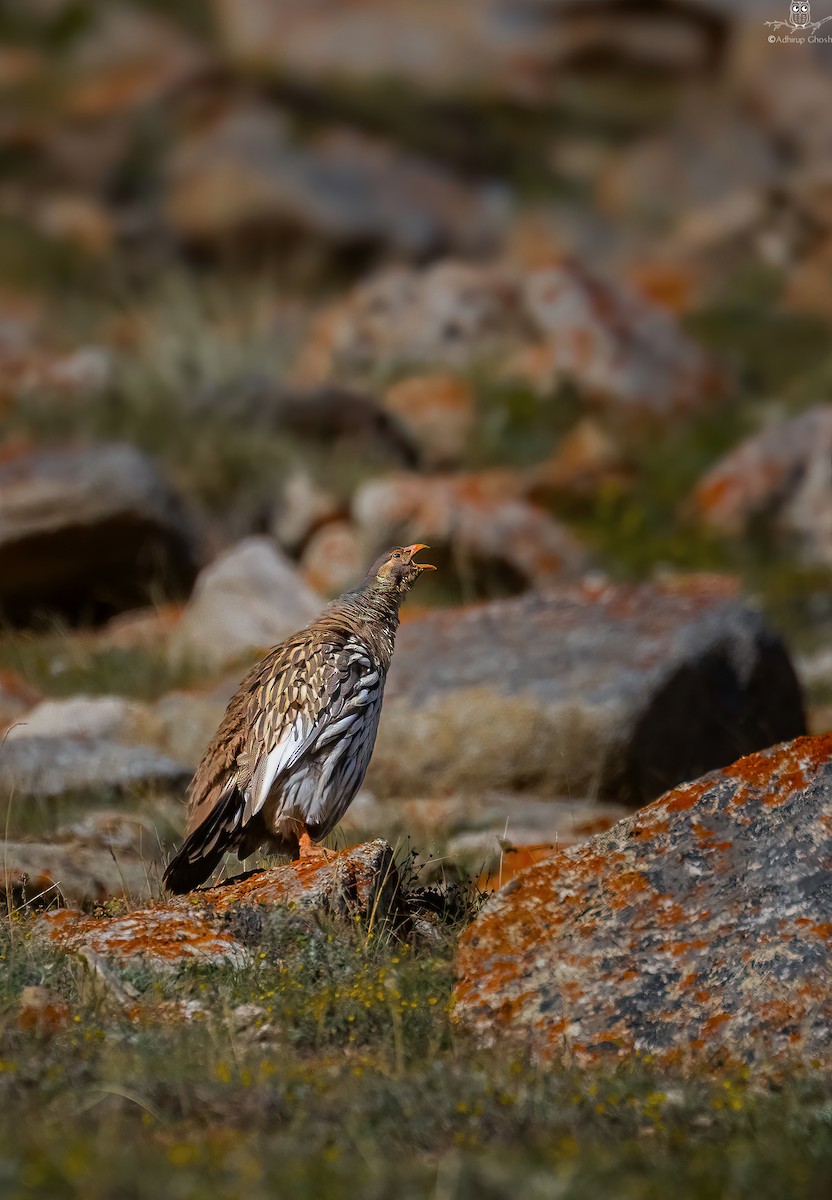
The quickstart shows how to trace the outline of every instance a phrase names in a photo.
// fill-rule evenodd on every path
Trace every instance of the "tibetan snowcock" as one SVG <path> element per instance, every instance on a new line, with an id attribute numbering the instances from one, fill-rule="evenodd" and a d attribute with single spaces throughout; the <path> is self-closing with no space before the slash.
<path id="1" fill-rule="evenodd" d="M 315 621 L 274 648 L 249 673 L 228 705 L 223 721 L 208 748 L 190 786 L 186 838 L 164 873 L 164 884 L 174 892 L 187 892 L 206 880 L 229 850 L 243 860 L 260 847 L 297 859 L 338 824 L 361 785 L 372 754 L 402 601 L 421 573 L 434 567 L 413 561 L 417 552 L 428 547 L 417 544 L 392 550 L 374 564 L 359 587 L 332 602 Z"/>

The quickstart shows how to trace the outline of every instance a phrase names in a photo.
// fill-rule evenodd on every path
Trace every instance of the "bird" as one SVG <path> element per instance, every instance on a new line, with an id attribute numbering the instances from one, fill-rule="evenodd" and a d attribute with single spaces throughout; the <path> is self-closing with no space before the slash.
<path id="1" fill-rule="evenodd" d="M 374 563 L 359 586 L 331 602 L 318 618 L 270 650 L 243 679 L 196 771 L 188 790 L 188 817 L 184 841 L 165 868 L 162 882 L 172 893 L 187 893 L 207 880 L 226 852 L 235 851 L 241 862 L 261 847 L 296 859 L 320 853 L 313 847 L 339 823 L 362 783 L 373 752 L 387 674 L 393 654 L 400 606 L 421 574 L 436 567 L 415 561 L 415 554 L 429 547 L 419 543 L 390 550 Z"/>

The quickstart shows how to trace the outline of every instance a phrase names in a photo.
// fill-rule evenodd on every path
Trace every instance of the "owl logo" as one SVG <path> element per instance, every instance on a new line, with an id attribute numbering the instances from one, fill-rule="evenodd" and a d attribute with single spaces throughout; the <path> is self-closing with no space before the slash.
<path id="1" fill-rule="evenodd" d="M 787 27 L 793 32 L 808 30 L 814 32 L 827 21 L 832 20 L 832 16 L 828 16 L 816 22 L 812 22 L 810 0 L 790 0 L 788 16 L 785 20 L 775 21 L 766 21 L 765 24 L 775 29 Z"/>

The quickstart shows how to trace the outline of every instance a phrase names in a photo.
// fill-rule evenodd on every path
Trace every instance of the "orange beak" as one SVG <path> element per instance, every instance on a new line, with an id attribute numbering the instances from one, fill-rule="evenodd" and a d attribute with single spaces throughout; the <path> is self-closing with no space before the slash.
<path id="1" fill-rule="evenodd" d="M 422 550 L 430 548 L 424 544 L 414 544 L 403 549 L 407 556 L 408 560 L 412 566 L 416 567 L 421 570 L 436 570 L 436 567 L 430 564 L 416 563 L 412 561 L 415 554 Z"/>

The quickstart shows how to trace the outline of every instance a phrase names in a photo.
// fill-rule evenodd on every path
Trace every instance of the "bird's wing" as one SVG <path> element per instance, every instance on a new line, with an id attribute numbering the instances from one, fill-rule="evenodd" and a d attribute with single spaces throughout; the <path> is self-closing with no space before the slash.
<path id="1" fill-rule="evenodd" d="M 264 671 L 250 701 L 248 733 L 242 754 L 250 777 L 243 824 L 262 809 L 275 783 L 299 764 L 304 758 L 345 734 L 360 718 L 368 697 L 381 682 L 365 646 L 353 639 L 335 640 L 324 642 L 300 641 L 286 647 L 286 653 L 273 668 Z"/>
<path id="2" fill-rule="evenodd" d="M 188 789 L 188 814 L 185 833 L 186 837 L 197 829 L 237 783 L 240 773 L 238 758 L 244 750 L 248 717 L 248 703 L 252 678 L 257 671 L 256 667 L 244 680 L 228 705 L 225 714 L 198 767 Z"/>

